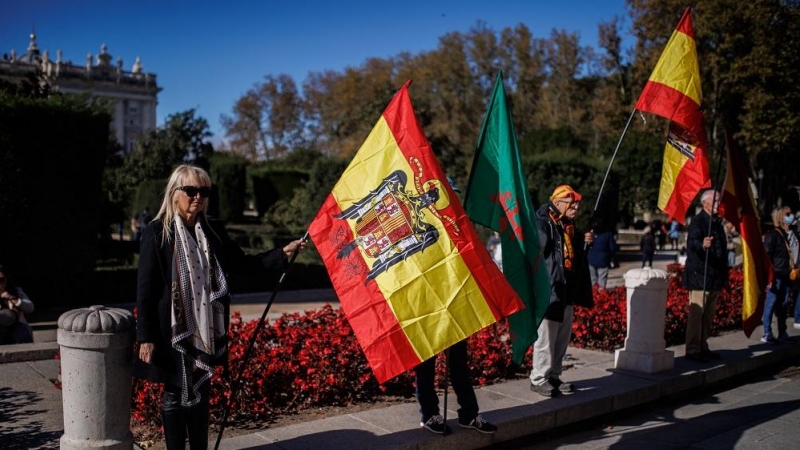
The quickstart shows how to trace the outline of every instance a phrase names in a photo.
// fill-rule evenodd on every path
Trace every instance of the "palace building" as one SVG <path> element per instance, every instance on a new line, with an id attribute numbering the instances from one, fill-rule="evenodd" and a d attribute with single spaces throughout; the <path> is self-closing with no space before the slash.
<path id="1" fill-rule="evenodd" d="M 0 62 L 0 79 L 12 82 L 19 82 L 39 73 L 57 91 L 66 94 L 89 93 L 94 97 L 110 99 L 113 103 L 111 130 L 126 153 L 131 152 L 138 137 L 146 131 L 156 127 L 156 117 L 157 95 L 161 89 L 157 84 L 155 74 L 144 72 L 142 64 L 138 56 L 130 71 L 123 70 L 123 61 L 119 57 L 113 65 L 112 57 L 104 43 L 96 57 L 89 53 L 84 65 L 76 65 L 69 61 L 63 61 L 61 49 L 57 51 L 55 61 L 52 60 L 47 50 L 40 52 L 36 42 L 36 35 L 32 33 L 26 52 L 19 56 L 13 48 L 9 53 L 4 53 Z"/>

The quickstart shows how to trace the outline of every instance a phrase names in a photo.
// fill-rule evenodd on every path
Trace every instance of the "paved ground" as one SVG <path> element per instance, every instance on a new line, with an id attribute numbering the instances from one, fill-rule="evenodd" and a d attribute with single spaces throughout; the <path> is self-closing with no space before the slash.
<path id="1" fill-rule="evenodd" d="M 615 369 L 612 354 L 570 348 L 564 378 L 577 384 L 578 392 L 568 397 L 547 400 L 528 391 L 528 380 L 517 380 L 477 389 L 478 399 L 485 416 L 502 427 L 498 433 L 490 436 L 459 428 L 452 418 L 456 417 L 456 399 L 450 394 L 448 417 L 456 432 L 445 438 L 419 429 L 417 407 L 414 403 L 398 405 L 279 428 L 269 428 L 247 435 L 224 439 L 221 448 L 303 449 L 308 448 L 346 449 L 359 448 L 384 449 L 499 448 L 528 443 L 554 447 L 608 448 L 613 447 L 696 448 L 748 448 L 749 442 L 765 444 L 758 448 L 772 448 L 771 443 L 792 447 L 783 437 L 797 435 L 789 425 L 799 422 L 800 386 L 796 380 L 761 376 L 765 370 L 782 361 L 800 361 L 800 344 L 769 345 L 758 342 L 758 328 L 751 339 L 738 332 L 712 338 L 710 346 L 724 355 L 722 361 L 700 364 L 684 360 L 682 347 L 675 347 L 675 368 L 665 373 L 649 375 Z M 0 448 L 56 448 L 63 431 L 61 392 L 52 384 L 58 377 L 59 361 L 51 358 L 20 362 L 11 349 L 2 348 L 0 354 L 0 388 Z M 614 428 L 588 431 L 555 444 L 551 430 L 560 430 L 593 421 L 615 418 L 630 408 L 666 405 L 645 416 L 615 423 Z M 317 308 L 328 301 L 336 303 L 331 291 L 284 293 L 271 308 L 271 315 Z M 256 319 L 262 314 L 268 295 L 237 296 L 236 307 L 246 319 Z M 624 271 L 640 267 L 638 254 L 623 255 L 620 268 L 612 270 L 609 286 L 622 284 Z M 46 346 L 56 347 L 54 342 L 46 340 L 47 325 L 37 330 L 37 343 L 16 353 L 30 355 Z M 732 391 L 715 391 L 720 383 L 747 375 L 753 380 Z M 700 399 L 686 406 L 663 404 L 688 392 Z M 656 257 L 656 268 L 662 268 L 675 259 L 675 252 L 665 252 Z M 698 438 L 713 430 L 712 438 Z"/>
<path id="2" fill-rule="evenodd" d="M 536 450 L 563 449 L 567 450 L 660 448 L 667 449 L 729 449 L 752 450 L 797 448 L 800 422 L 800 357 L 789 359 L 789 366 L 782 364 L 723 383 L 707 392 L 688 392 L 675 398 L 647 405 L 630 412 L 607 416 L 580 426 L 572 426 L 511 443 L 505 443 L 497 449 Z"/>

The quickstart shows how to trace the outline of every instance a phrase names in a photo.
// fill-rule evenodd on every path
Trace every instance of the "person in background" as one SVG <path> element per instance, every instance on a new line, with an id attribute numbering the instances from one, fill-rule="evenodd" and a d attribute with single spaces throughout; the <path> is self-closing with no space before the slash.
<path id="1" fill-rule="evenodd" d="M 669 232 L 668 232 L 670 240 L 672 250 L 678 250 L 678 244 L 680 236 L 680 225 L 677 220 L 673 219 L 670 224 Z"/>
<path id="2" fill-rule="evenodd" d="M 687 239 L 687 256 L 683 279 L 684 285 L 690 292 L 690 306 L 686 334 L 686 359 L 699 362 L 722 358 L 720 354 L 709 350 L 707 342 L 711 332 L 717 297 L 728 280 L 727 254 L 725 234 L 717 209 L 719 205 L 719 192 L 709 188 L 701 194 L 702 210 L 694 216 L 688 228 Z"/>
<path id="3" fill-rule="evenodd" d="M 459 426 L 463 428 L 470 428 L 485 434 L 491 434 L 497 431 L 497 426 L 485 420 L 479 413 L 479 407 L 473 387 L 468 364 L 469 359 L 466 339 L 462 340 L 445 350 L 451 383 L 460 407 L 457 412 Z M 419 412 L 421 416 L 420 427 L 437 434 L 449 434 L 451 430 L 440 413 L 438 396 L 435 389 L 435 371 L 436 355 L 415 366 L 416 395 L 420 408 Z M 449 176 L 448 181 L 456 193 L 462 192 Z"/>
<path id="4" fill-rule="evenodd" d="M 605 224 L 602 218 L 598 218 L 593 225 L 593 234 L 594 232 L 593 244 L 588 251 L 588 257 L 589 271 L 592 285 L 598 285 L 599 290 L 606 289 L 609 270 L 610 266 L 615 254 L 619 248 L 613 232 Z"/>
<path id="5" fill-rule="evenodd" d="M 134 361 L 134 376 L 165 384 L 162 407 L 162 419 L 167 450 L 184 449 L 187 434 L 191 450 L 206 449 L 209 425 L 209 385 L 215 366 L 227 364 L 230 297 L 227 274 L 275 271 L 285 268 L 288 258 L 305 247 L 305 241 L 295 240 L 283 247 L 256 255 L 245 255 L 241 248 L 229 237 L 222 223 L 211 219 L 206 214 L 211 187 L 210 177 L 204 169 L 183 164 L 174 170 L 169 178 L 161 206 L 155 220 L 142 224 L 137 295 L 137 324 L 138 360 Z"/>
<path id="6" fill-rule="evenodd" d="M 665 246 L 668 232 L 666 226 L 666 224 L 661 221 L 656 221 L 658 222 L 654 222 L 654 229 L 658 247 L 658 251 L 663 251 Z"/>
<path id="7" fill-rule="evenodd" d="M 500 270 L 502 271 L 503 267 L 502 260 L 502 245 L 500 235 L 498 232 L 494 231 L 489 239 L 487 243 L 487 249 L 493 260 Z"/>
<path id="8" fill-rule="evenodd" d="M 736 245 L 735 240 L 739 235 L 739 233 L 736 229 L 734 225 L 726 220 L 723 220 L 723 224 L 725 231 L 726 237 L 727 259 L 728 267 L 731 268 L 736 265 Z"/>
<path id="9" fill-rule="evenodd" d="M 585 266 L 584 244 L 592 245 L 594 237 L 591 231 L 583 234 L 577 231 L 574 222 L 582 196 L 568 185 L 560 185 L 555 188 L 548 203 L 543 204 L 537 211 L 535 217 L 539 233 L 540 245 L 551 283 L 551 289 L 549 303 L 545 316 L 538 329 L 538 337 L 533 346 L 533 367 L 530 375 L 531 391 L 546 397 L 554 397 L 564 394 L 571 394 L 574 390 L 572 383 L 562 381 L 560 377 L 562 373 L 562 363 L 571 337 L 574 305 L 589 307 L 593 306 L 591 282 Z"/>
<path id="10" fill-rule="evenodd" d="M 764 238 L 764 245 L 773 267 L 773 280 L 767 287 L 762 320 L 763 330 L 762 342 L 777 343 L 788 339 L 786 319 L 786 309 L 790 302 L 793 282 L 790 278 L 791 269 L 798 267 L 798 237 L 791 228 L 794 221 L 794 216 L 788 206 L 772 210 L 772 219 L 774 228 L 767 233 Z M 777 319 L 778 334 L 777 339 L 772 331 L 772 319 L 774 315 Z M 798 296 L 795 289 L 795 312 L 797 312 Z M 798 325 L 798 317 L 795 313 L 795 325 Z"/>
<path id="11" fill-rule="evenodd" d="M 653 233 L 653 227 L 648 226 L 643 229 L 643 234 L 640 240 L 640 250 L 642 253 L 642 268 L 648 267 L 652 268 L 653 261 L 656 248 L 655 237 Z"/>
<path id="12" fill-rule="evenodd" d="M 33 343 L 33 332 L 30 326 L 26 321 L 25 314 L 31 314 L 34 310 L 34 304 L 21 288 L 15 285 L 9 277 L 9 272 L 4 266 L 0 265 L 0 345 L 9 344 Z"/>

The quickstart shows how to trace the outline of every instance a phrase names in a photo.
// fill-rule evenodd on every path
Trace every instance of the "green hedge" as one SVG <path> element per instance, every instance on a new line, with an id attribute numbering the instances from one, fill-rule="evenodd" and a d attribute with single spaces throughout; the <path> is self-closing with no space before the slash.
<path id="1" fill-rule="evenodd" d="M 262 168 L 250 170 L 249 176 L 252 181 L 254 201 L 256 209 L 260 217 L 272 206 L 279 200 L 291 200 L 294 195 L 295 190 L 306 183 L 309 178 L 308 172 L 297 169 L 267 169 Z"/>
<path id="2" fill-rule="evenodd" d="M 215 195 L 211 200 L 210 206 L 214 209 L 211 213 L 226 222 L 241 222 L 245 208 L 246 180 L 246 173 L 247 161 L 242 157 L 228 153 L 215 153 L 211 160 L 210 174 L 215 190 Z"/>
<path id="3" fill-rule="evenodd" d="M 160 208 L 167 182 L 166 178 L 157 180 L 147 180 L 142 182 L 137 188 L 129 213 L 129 217 L 133 218 L 137 218 L 146 206 L 149 210 L 151 217 L 154 217 Z M 143 226 L 146 224 L 139 224 Z"/>
<path id="4" fill-rule="evenodd" d="M 53 305 L 86 304 L 92 289 L 91 279 L 97 255 L 97 239 L 101 221 L 103 168 L 109 148 L 110 113 L 104 108 L 91 104 L 82 97 L 21 98 L 0 93 L 0 240 L 0 263 L 13 268 L 16 279 L 39 307 Z"/>

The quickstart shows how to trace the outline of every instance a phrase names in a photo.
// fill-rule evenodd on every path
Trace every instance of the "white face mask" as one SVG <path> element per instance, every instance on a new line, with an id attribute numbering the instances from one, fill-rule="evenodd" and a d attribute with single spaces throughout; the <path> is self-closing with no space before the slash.
<path id="1" fill-rule="evenodd" d="M 793 224 L 795 220 L 795 216 L 793 214 L 789 214 L 785 216 L 784 219 L 785 224 L 790 225 L 792 225 Z"/>

